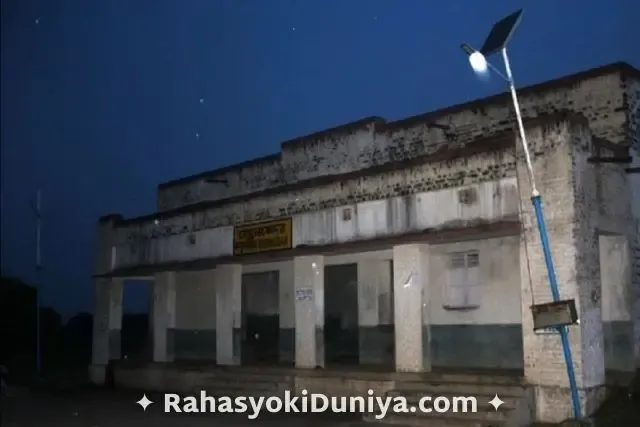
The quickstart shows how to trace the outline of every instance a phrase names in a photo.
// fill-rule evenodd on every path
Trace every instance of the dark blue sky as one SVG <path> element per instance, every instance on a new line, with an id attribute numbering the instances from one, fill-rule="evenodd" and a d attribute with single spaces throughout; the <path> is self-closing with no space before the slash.
<path id="1" fill-rule="evenodd" d="M 2 0 L 1 74 L 1 260 L 3 273 L 34 280 L 35 222 L 29 203 L 38 185 L 43 187 L 43 300 L 66 315 L 92 308 L 91 278 L 96 219 L 104 213 L 115 212 L 134 217 L 154 210 L 157 183 L 278 151 L 281 141 L 373 114 L 394 119 L 489 95 L 502 90 L 498 81 L 482 83 L 475 79 L 458 47 L 463 40 L 480 46 L 492 22 L 520 7 L 526 7 L 523 21 L 511 44 L 511 59 L 518 84 L 525 85 L 621 60 L 640 66 L 640 49 L 636 43 L 640 10 L 637 0 L 481 0 L 321 0 Z M 140 289 L 127 291 L 127 309 L 139 309 L 145 305 Z"/>

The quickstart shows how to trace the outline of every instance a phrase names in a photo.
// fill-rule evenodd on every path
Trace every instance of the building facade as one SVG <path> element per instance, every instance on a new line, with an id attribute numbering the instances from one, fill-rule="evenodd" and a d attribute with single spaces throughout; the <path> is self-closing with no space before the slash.
<path id="1" fill-rule="evenodd" d="M 259 362 L 311 368 L 350 363 L 384 366 L 391 370 L 417 372 L 441 369 L 495 369 L 519 372 L 536 389 L 537 418 L 553 420 L 570 415 L 571 400 L 559 336 L 534 331 L 530 305 L 551 301 L 551 292 L 530 199 L 531 192 L 509 95 L 500 95 L 394 122 L 370 118 L 283 143 L 278 154 L 159 185 L 157 213 L 129 220 L 113 214 L 101 218 L 98 225 L 98 258 L 95 274 L 96 302 L 92 376 L 101 382 L 107 362 L 121 357 L 119 337 L 121 327 L 123 282 L 132 278 L 153 280 L 151 323 L 154 362 L 196 360 L 228 365 Z M 614 64 L 523 89 L 519 92 L 537 183 L 542 194 L 550 242 L 562 297 L 576 299 L 580 322 L 568 329 L 582 399 L 589 413 L 602 398 L 606 371 L 632 372 L 640 365 L 640 222 L 639 175 L 627 173 L 630 164 L 593 162 L 598 158 L 637 156 L 640 151 L 640 71 L 626 64 Z"/>

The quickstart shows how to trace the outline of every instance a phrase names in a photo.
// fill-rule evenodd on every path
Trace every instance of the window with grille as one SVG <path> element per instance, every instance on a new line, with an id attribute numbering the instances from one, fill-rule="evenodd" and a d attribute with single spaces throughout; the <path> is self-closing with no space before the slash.
<path id="1" fill-rule="evenodd" d="M 449 254 L 448 279 L 445 285 L 444 302 L 444 308 L 452 310 L 459 310 L 476 308 L 480 305 L 479 254 L 475 251 L 469 252 L 459 252 Z"/>

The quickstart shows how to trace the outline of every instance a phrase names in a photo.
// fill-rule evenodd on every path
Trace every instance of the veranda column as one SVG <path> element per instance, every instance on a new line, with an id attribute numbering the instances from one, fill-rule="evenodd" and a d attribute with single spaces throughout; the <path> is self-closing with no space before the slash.
<path id="1" fill-rule="evenodd" d="M 214 272 L 214 282 L 216 289 L 216 360 L 219 365 L 241 365 L 241 349 L 243 337 L 242 312 L 242 264 L 226 264 L 217 266 Z"/>
<path id="2" fill-rule="evenodd" d="M 293 262 L 294 266 L 295 310 L 295 363 L 297 368 L 309 368 L 324 367 L 325 361 L 324 334 L 324 257 L 320 255 L 294 257 Z"/>
<path id="3" fill-rule="evenodd" d="M 428 245 L 420 244 L 408 244 L 393 247 L 393 266 L 395 329 L 395 357 L 396 371 L 403 372 L 419 372 L 431 370 L 430 344 L 430 324 L 426 309 L 428 298 L 428 276 L 429 260 Z"/>

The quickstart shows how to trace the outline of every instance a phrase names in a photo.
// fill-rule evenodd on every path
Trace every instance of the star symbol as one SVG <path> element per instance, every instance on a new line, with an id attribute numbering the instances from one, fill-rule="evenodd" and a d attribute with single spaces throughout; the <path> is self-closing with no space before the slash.
<path id="1" fill-rule="evenodd" d="M 499 408 L 504 402 L 499 398 L 497 394 L 496 394 L 494 398 L 490 401 L 488 403 L 493 406 L 496 411 L 499 409 Z"/>
<path id="2" fill-rule="evenodd" d="M 153 403 L 152 401 L 147 398 L 146 394 L 143 394 L 143 396 L 139 401 L 135 402 L 140 405 L 143 409 L 145 412 L 149 405 Z"/>

